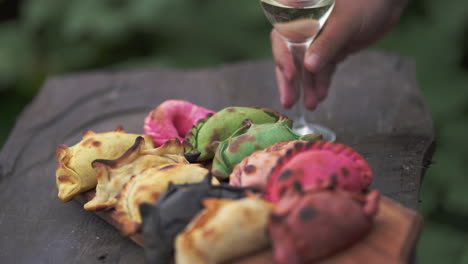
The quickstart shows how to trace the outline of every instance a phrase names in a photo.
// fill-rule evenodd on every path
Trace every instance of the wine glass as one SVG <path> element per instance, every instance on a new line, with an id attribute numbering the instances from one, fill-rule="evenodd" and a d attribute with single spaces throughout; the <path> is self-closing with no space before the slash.
<path id="1" fill-rule="evenodd" d="M 296 90 L 299 95 L 299 99 L 294 108 L 296 116 L 293 128 L 296 132 L 302 135 L 313 133 L 321 133 L 325 140 L 334 141 L 337 135 L 331 130 L 323 126 L 317 124 L 313 124 L 306 121 L 306 110 L 303 104 L 303 85 L 305 69 L 303 64 L 305 53 L 324 25 L 332 11 L 335 4 L 335 0 L 259 0 L 266 16 L 283 38 L 291 52 L 298 74 L 294 82 Z"/>

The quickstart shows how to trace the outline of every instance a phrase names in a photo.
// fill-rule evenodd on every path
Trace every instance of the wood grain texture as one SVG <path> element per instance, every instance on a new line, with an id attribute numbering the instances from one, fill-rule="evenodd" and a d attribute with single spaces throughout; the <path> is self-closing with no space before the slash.
<path id="1" fill-rule="evenodd" d="M 91 211 L 93 212 L 102 219 L 116 229 L 116 232 L 120 232 L 121 228 L 117 218 L 114 213 L 116 211 L 113 209 L 108 209 L 110 210 Z M 76 195 L 74 199 L 83 205 L 91 200 L 95 197 L 96 192 L 94 189 L 89 191 Z M 130 239 L 138 245 L 142 247 L 144 247 L 144 243 L 143 236 L 141 232 L 134 234 L 127 237 Z"/>
<path id="2" fill-rule="evenodd" d="M 3 203 L 0 210 L 0 263 L 140 263 L 144 261 L 141 249 L 129 240 L 121 237 L 114 229 L 90 212 L 84 212 L 78 202 L 63 203 L 58 200 L 55 186 L 54 169 L 57 164 L 54 155 L 56 146 L 62 143 L 72 145 L 78 142 L 83 131 L 90 129 L 100 132 L 113 129 L 122 124 L 128 132 L 141 133 L 143 119 L 149 111 L 164 100 L 174 98 L 186 99 L 209 108 L 217 110 L 230 105 L 265 106 L 281 109 L 277 94 L 272 61 L 263 61 L 222 66 L 215 68 L 190 71 L 178 70 L 143 70 L 128 72 L 96 72 L 54 77 L 49 79 L 35 99 L 21 114 L 9 138 L 0 153 L 0 199 Z M 374 52 L 366 52 L 351 57 L 339 67 L 328 98 L 317 111 L 312 113 L 313 120 L 330 127 L 338 133 L 338 140 L 354 147 L 367 158 L 376 175 L 372 187 L 381 189 L 382 193 L 412 208 L 417 208 L 421 177 L 430 155 L 430 147 L 434 139 L 433 126 L 430 114 L 424 103 L 416 82 L 414 65 L 401 57 Z"/>

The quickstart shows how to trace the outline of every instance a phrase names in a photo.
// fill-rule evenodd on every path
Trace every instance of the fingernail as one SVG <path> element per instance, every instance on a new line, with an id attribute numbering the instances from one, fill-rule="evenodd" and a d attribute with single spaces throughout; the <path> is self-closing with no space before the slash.
<path id="1" fill-rule="evenodd" d="M 318 72 L 319 71 L 321 66 L 320 63 L 320 56 L 316 54 L 312 54 L 308 56 L 307 56 L 305 60 L 306 65 L 307 63 L 307 67 L 310 71 L 314 72 Z"/>

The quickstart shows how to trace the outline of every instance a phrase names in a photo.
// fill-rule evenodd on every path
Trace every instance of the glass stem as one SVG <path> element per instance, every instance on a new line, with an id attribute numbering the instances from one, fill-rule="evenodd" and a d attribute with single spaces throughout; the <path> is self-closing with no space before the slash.
<path id="1" fill-rule="evenodd" d="M 312 41 L 300 43 L 294 43 L 288 42 L 288 47 L 291 52 L 293 59 L 297 72 L 297 77 L 294 81 L 294 86 L 296 90 L 297 96 L 297 100 L 294 106 L 294 110 L 296 117 L 294 128 L 303 127 L 307 126 L 306 115 L 306 109 L 304 105 L 304 79 L 305 71 L 304 62 L 305 54 L 310 45 Z"/>

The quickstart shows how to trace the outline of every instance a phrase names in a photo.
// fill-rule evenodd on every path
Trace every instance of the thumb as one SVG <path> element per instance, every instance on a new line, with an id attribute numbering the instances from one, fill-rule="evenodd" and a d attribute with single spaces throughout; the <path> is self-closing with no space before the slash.
<path id="1" fill-rule="evenodd" d="M 310 46 L 306 53 L 304 64 L 305 66 L 310 72 L 317 73 L 327 65 L 333 63 L 339 56 L 343 56 L 347 45 L 357 33 L 358 34 L 362 19 L 358 10 L 346 4 L 349 1 L 336 1 L 336 6 L 323 28 L 321 32 Z"/>

